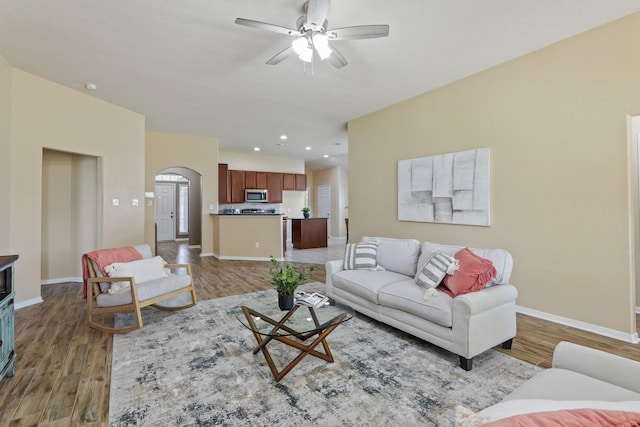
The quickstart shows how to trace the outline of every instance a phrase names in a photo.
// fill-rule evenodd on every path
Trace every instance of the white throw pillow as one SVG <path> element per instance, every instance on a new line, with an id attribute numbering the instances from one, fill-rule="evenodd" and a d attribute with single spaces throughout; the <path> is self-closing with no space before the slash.
<path id="1" fill-rule="evenodd" d="M 415 277 L 416 284 L 428 291 L 437 287 L 442 281 L 446 274 L 453 274 L 459 267 L 458 260 L 453 257 L 438 251 L 431 256 L 423 266 L 419 267 Z M 425 292 L 424 300 L 433 294 L 429 292 Z"/>
<path id="2" fill-rule="evenodd" d="M 105 267 L 105 271 L 109 277 L 134 277 L 136 284 L 142 283 L 168 276 L 164 267 L 166 263 L 159 255 L 152 258 L 123 263 L 114 263 Z M 122 282 L 115 282 L 111 284 L 108 293 L 112 294 L 119 290 L 130 286 L 130 281 Z"/>
<path id="3" fill-rule="evenodd" d="M 346 246 L 343 267 L 344 270 L 356 270 L 360 269 L 369 270 L 384 270 L 384 268 L 378 265 L 376 256 L 377 256 L 378 241 L 372 241 L 368 242 L 364 242 L 353 244 L 347 244 Z"/>

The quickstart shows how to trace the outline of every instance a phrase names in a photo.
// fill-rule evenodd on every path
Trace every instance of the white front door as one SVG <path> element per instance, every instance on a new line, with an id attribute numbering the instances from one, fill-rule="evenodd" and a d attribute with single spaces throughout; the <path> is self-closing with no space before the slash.
<path id="1" fill-rule="evenodd" d="M 318 206 L 318 210 L 317 217 L 324 218 L 328 218 L 327 225 L 327 232 L 330 237 L 331 235 L 331 222 L 330 218 L 331 212 L 331 184 L 324 184 L 317 187 Z"/>
<path id="2" fill-rule="evenodd" d="M 159 241 L 170 241 L 175 240 L 175 185 L 171 184 L 156 184 L 155 197 L 156 195 L 156 210 L 157 240 Z"/>

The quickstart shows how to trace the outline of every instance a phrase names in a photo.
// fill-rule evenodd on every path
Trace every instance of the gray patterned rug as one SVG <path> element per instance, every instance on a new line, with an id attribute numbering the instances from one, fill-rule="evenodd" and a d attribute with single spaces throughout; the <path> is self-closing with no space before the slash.
<path id="1" fill-rule="evenodd" d="M 455 406 L 459 404 L 476 411 L 495 403 L 537 372 L 539 368 L 492 350 L 475 357 L 472 372 L 462 370 L 455 355 L 360 315 L 339 326 L 328 338 L 336 363 L 328 363 L 313 357 L 307 357 L 277 384 L 274 380 L 262 354 L 251 354 L 256 338 L 231 314 L 233 308 L 246 299 L 247 294 L 199 302 L 194 308 L 171 313 L 150 309 L 144 312 L 144 328 L 127 334 L 114 336 L 109 415 L 110 426 L 312 426 L 361 426 L 416 425 L 453 426 Z M 283 344 L 274 342 L 272 355 L 276 363 L 290 360 L 293 356 Z M 132 321 L 128 315 L 117 315 L 116 322 L 120 325 Z M 304 288 L 322 291 L 324 284 L 314 283 Z"/>

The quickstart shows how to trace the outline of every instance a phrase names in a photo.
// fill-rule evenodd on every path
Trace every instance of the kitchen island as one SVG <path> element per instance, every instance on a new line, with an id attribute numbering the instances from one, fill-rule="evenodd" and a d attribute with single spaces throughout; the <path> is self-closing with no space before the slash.
<path id="1" fill-rule="evenodd" d="M 282 214 L 211 214 L 213 225 L 213 254 L 216 258 L 232 260 L 269 260 L 270 255 L 282 261 L 284 254 L 283 229 L 286 225 Z"/>
<path id="2" fill-rule="evenodd" d="M 293 247 L 297 249 L 303 249 L 327 247 L 328 235 L 327 218 L 308 218 L 306 219 L 292 219 L 292 239 Z"/>

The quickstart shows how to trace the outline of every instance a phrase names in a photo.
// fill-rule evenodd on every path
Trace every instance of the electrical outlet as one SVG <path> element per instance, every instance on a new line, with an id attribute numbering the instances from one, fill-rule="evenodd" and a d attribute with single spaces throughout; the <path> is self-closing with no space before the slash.
<path id="1" fill-rule="evenodd" d="M 119 199 L 113 199 L 112 201 L 112 205 L 115 207 L 119 206 Z"/>
<path id="2" fill-rule="evenodd" d="M 153 206 L 153 200 L 151 199 L 149 200 L 147 200 L 147 206 Z"/>
<path id="3" fill-rule="evenodd" d="M 260 246 L 260 242 L 255 242 L 255 248 L 259 248 Z"/>
<path id="4" fill-rule="evenodd" d="M 139 206 L 139 200 L 137 199 L 132 199 L 132 206 Z"/>

